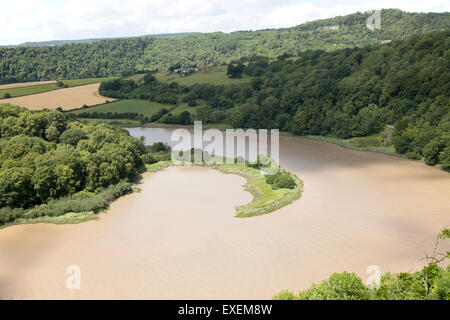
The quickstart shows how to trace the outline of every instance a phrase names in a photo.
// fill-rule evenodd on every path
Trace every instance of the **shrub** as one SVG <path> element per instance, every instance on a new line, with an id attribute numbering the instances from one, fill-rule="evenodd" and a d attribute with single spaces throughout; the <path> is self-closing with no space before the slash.
<path id="1" fill-rule="evenodd" d="M 273 183 L 273 188 L 276 189 L 284 188 L 293 189 L 297 186 L 296 185 L 295 181 L 289 173 L 284 173 L 277 177 L 276 177 Z"/>
<path id="2" fill-rule="evenodd" d="M 275 180 L 282 175 L 281 174 L 279 171 L 278 173 L 271 175 L 266 175 L 265 178 L 267 184 L 269 184 L 273 185 Z"/>
<path id="3" fill-rule="evenodd" d="M 423 299 L 426 294 L 425 290 L 423 286 L 423 282 L 421 278 L 418 273 L 413 274 L 407 273 L 402 273 L 396 274 L 386 273 L 381 277 L 380 286 L 375 293 L 375 298 L 383 300 L 402 300 Z"/>
<path id="4" fill-rule="evenodd" d="M 450 146 L 448 146 L 440 153 L 440 157 L 441 167 L 442 169 L 447 171 L 450 172 Z"/>
<path id="5" fill-rule="evenodd" d="M 438 276 L 435 280 L 431 289 L 430 293 L 429 298 L 433 300 L 450 300 L 450 267 L 449 265 L 446 272 Z"/>
<path id="6" fill-rule="evenodd" d="M 302 300 L 366 300 L 370 298 L 370 290 L 363 284 L 361 279 L 353 273 L 344 272 L 342 273 L 335 273 L 331 275 L 328 281 L 323 281 L 321 284 L 312 286 L 308 289 L 299 293 L 299 299 Z"/>
<path id="7" fill-rule="evenodd" d="M 298 300 L 298 297 L 292 292 L 287 290 L 283 290 L 278 294 L 273 297 L 273 300 Z"/>
<path id="8" fill-rule="evenodd" d="M 142 160 L 143 160 L 145 164 L 152 164 L 157 162 L 157 161 L 154 156 L 150 153 L 147 153 L 142 156 Z"/>
<path id="9" fill-rule="evenodd" d="M 4 207 L 0 209 L 0 224 L 11 222 L 15 220 L 24 216 L 25 211 L 21 208 L 16 208 Z"/>

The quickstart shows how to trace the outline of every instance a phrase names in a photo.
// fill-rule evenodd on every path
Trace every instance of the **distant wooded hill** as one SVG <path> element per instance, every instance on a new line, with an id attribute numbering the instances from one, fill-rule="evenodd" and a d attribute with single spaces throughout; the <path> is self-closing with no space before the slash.
<path id="1" fill-rule="evenodd" d="M 210 65 L 219 65 L 241 57 L 262 56 L 273 58 L 286 53 L 294 55 L 302 51 L 319 49 L 328 51 L 348 47 L 373 45 L 385 40 L 403 39 L 414 33 L 422 33 L 450 28 L 450 13 L 408 13 L 393 8 L 381 11 L 381 30 L 370 31 L 365 25 L 371 13 L 356 13 L 344 16 L 310 22 L 290 28 L 254 31 L 241 31 L 228 34 L 218 33 L 193 34 L 176 37 L 143 37 L 103 40 L 90 43 L 75 43 L 53 46 L 0 48 L 0 81 L 6 82 L 10 79 L 18 81 L 97 77 L 122 74 L 140 70 L 158 69 L 164 70 L 176 63 L 188 66 L 205 64 Z"/>
<path id="2" fill-rule="evenodd" d="M 108 40 L 123 39 L 131 38 L 129 37 L 116 37 L 112 38 L 94 38 L 86 39 L 64 40 L 55 40 L 47 41 L 31 42 L 27 42 L 16 45 L 0 46 L 1 47 L 21 47 L 26 46 L 24 47 L 31 46 L 57 46 L 69 44 L 84 43 L 92 43 L 100 41 Z M 199 32 L 187 32 L 185 33 L 174 33 L 156 34 L 140 36 L 141 37 L 177 37 L 189 35 L 199 34 Z"/>

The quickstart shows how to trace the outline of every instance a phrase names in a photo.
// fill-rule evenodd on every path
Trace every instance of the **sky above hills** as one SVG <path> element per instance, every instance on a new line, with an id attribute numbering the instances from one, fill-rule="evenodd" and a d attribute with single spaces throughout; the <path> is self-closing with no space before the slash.
<path id="1" fill-rule="evenodd" d="M 408 0 L 321 0 L 317 1 L 301 0 L 137 0 L 16 0 L 10 1 L 0 0 L 0 45 L 18 44 L 29 41 L 64 40 L 95 38 L 136 36 L 150 34 L 185 32 L 210 32 L 219 31 L 228 32 L 240 30 L 251 30 L 294 26 L 309 21 L 380 8 L 397 8 L 411 12 L 439 12 L 450 11 L 450 2 L 446 0 L 431 0 L 416 2 Z"/>

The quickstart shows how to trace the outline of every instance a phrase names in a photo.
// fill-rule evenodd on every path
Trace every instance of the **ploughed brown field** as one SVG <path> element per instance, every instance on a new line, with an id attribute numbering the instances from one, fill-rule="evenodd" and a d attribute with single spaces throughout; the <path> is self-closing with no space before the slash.
<path id="1" fill-rule="evenodd" d="M 64 110 L 68 110 L 82 107 L 84 105 L 93 105 L 105 103 L 107 101 L 112 101 L 116 99 L 102 97 L 98 91 L 100 83 L 86 85 L 50 91 L 42 93 L 18 97 L 6 99 L 0 99 L 0 103 L 7 103 L 27 108 L 31 110 L 54 109 L 60 107 Z"/>
<path id="2" fill-rule="evenodd" d="M 0 85 L 0 90 L 4 89 L 8 89 L 15 88 L 32 86 L 39 85 L 43 85 L 47 84 L 56 83 L 56 81 L 34 81 L 36 82 L 32 82 L 16 83 L 6 84 Z"/>

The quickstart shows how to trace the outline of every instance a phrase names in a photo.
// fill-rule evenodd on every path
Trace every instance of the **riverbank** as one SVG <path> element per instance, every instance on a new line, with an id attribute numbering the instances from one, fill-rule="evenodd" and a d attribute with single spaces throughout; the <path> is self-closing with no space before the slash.
<path id="1" fill-rule="evenodd" d="M 67 213 L 61 216 L 51 217 L 52 216 L 47 216 L 36 218 L 28 219 L 24 218 L 20 218 L 10 222 L 0 225 L 0 230 L 8 227 L 16 225 L 35 224 L 41 223 L 50 224 L 77 224 L 85 222 L 92 220 L 97 220 L 99 219 L 98 215 L 92 211 L 85 212 L 75 212 Z"/>
<path id="2" fill-rule="evenodd" d="M 290 173 L 286 173 L 294 179 L 295 183 L 295 187 L 291 189 L 285 188 L 274 189 L 271 184 L 267 183 L 266 176 L 262 174 L 261 170 L 247 166 L 246 164 L 224 164 L 215 164 L 211 165 L 203 164 L 196 165 L 188 164 L 188 166 L 200 166 L 209 167 L 225 174 L 233 174 L 241 176 L 245 178 L 247 182 L 244 186 L 245 190 L 252 194 L 252 200 L 250 203 L 236 207 L 236 213 L 235 217 L 242 218 L 257 216 L 270 213 L 288 205 L 294 201 L 300 198 L 303 190 L 303 182 L 294 174 Z M 162 170 L 171 166 L 181 166 L 170 161 L 161 161 L 150 165 L 146 165 L 148 172 L 157 172 Z M 185 167 L 187 164 L 180 164 Z"/>
<path id="3" fill-rule="evenodd" d="M 10 213 L 11 217 L 17 216 L 10 221 L 0 225 L 0 229 L 15 225 L 44 223 L 51 224 L 76 224 L 99 219 L 98 213 L 109 209 L 110 203 L 129 193 L 139 191 L 136 185 L 128 183 L 120 183 L 117 185 L 111 186 L 102 193 L 89 195 L 77 196 L 60 199 L 29 210 L 11 209 L 16 211 L 21 210 L 17 213 Z M 300 198 L 303 188 L 303 183 L 298 177 L 293 174 L 289 174 L 295 180 L 295 187 L 292 189 L 283 188 L 277 189 L 273 189 L 271 185 L 267 183 L 264 175 L 257 169 L 249 167 L 245 164 L 216 164 L 210 166 L 205 164 L 200 166 L 210 167 L 226 174 L 235 174 L 246 178 L 247 182 L 244 186 L 245 190 L 252 194 L 253 200 L 248 204 L 236 207 L 236 217 L 249 217 L 261 215 L 273 212 L 287 205 Z M 171 166 L 177 166 L 171 161 L 160 161 L 150 165 L 146 165 L 146 171 L 154 173 L 162 170 Z M 48 213 L 42 216 L 42 212 Z"/>
<path id="4" fill-rule="evenodd" d="M 400 154 L 396 152 L 394 147 L 391 144 L 390 146 L 370 145 L 370 143 L 366 143 L 358 145 L 353 142 L 352 143 L 352 139 L 343 139 L 327 136 L 311 135 L 307 135 L 309 136 L 304 136 L 307 138 L 324 142 L 333 143 L 346 148 L 355 150 L 366 151 L 376 152 L 390 155 L 397 156 L 407 159 L 407 158 Z M 371 137 L 361 137 L 368 139 Z M 358 138 L 353 138 L 354 140 Z"/>
<path id="5" fill-rule="evenodd" d="M 98 219 L 98 213 L 109 209 L 110 204 L 122 196 L 139 190 L 136 185 L 126 181 L 122 181 L 116 184 L 111 185 L 103 191 L 98 193 L 80 192 L 71 196 L 58 199 L 52 200 L 47 203 L 28 209 L 18 208 L 0 208 L 0 214 L 1 222 L 0 229 L 15 225 L 43 223 L 52 224 L 75 224 Z"/>
<path id="6" fill-rule="evenodd" d="M 345 148 L 354 150 L 371 152 L 380 153 L 401 158 L 407 160 L 421 163 L 425 164 L 425 161 L 422 159 L 412 159 L 403 154 L 396 152 L 394 146 L 372 146 L 368 145 L 362 146 L 355 145 L 352 141 L 354 139 L 368 139 L 372 137 L 364 137 L 348 139 L 340 139 L 335 137 L 321 136 L 315 136 L 309 135 L 304 138 L 335 144 Z M 447 171 L 442 169 L 439 164 L 434 166 L 426 165 L 438 169 L 442 171 L 447 172 Z"/>

